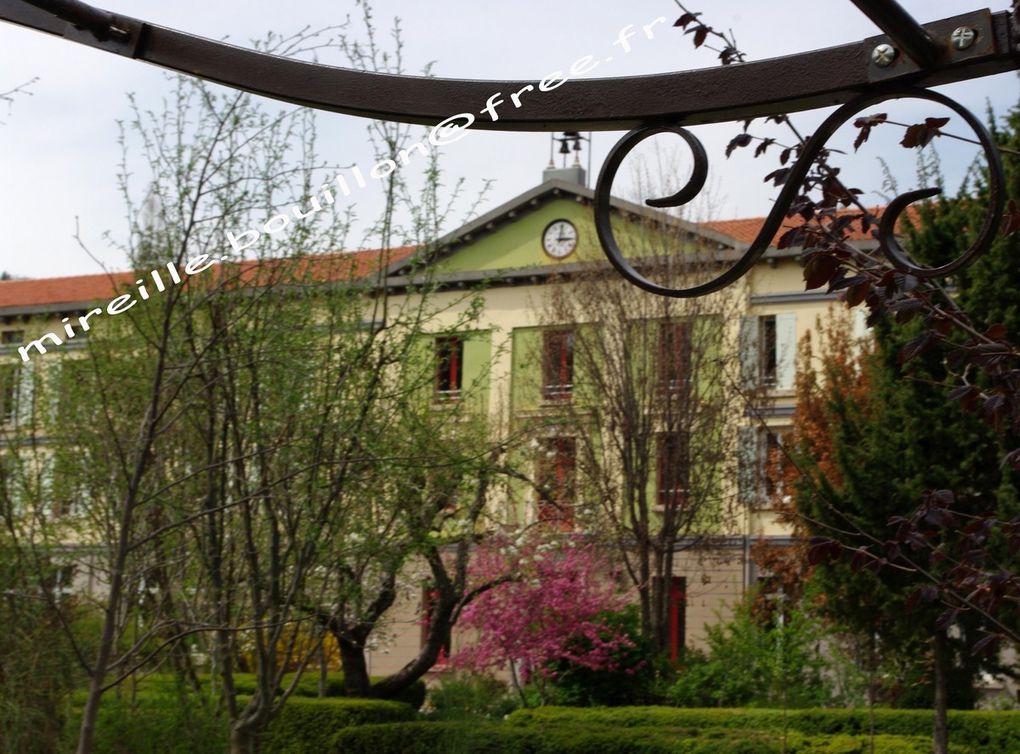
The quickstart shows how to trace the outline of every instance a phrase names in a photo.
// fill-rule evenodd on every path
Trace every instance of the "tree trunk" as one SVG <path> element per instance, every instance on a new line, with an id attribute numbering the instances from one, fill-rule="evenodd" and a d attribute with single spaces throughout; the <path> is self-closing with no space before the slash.
<path id="1" fill-rule="evenodd" d="M 945 631 L 937 631 L 934 636 L 934 721 L 933 744 L 934 754 L 948 754 L 948 726 L 947 721 L 949 654 L 947 643 L 947 637 Z"/>
<path id="2" fill-rule="evenodd" d="M 364 650 L 362 645 L 342 636 L 334 634 L 339 646 L 344 677 L 344 683 L 345 695 L 353 697 L 367 697 L 371 694 L 370 682 Z"/>
<path id="3" fill-rule="evenodd" d="M 424 645 L 416 657 L 397 672 L 383 679 L 371 687 L 372 696 L 384 699 L 392 699 L 405 690 L 432 668 L 438 660 L 444 646 L 448 644 L 453 624 L 453 613 L 455 600 L 441 597 L 439 603 L 430 618 L 429 630 Z"/>
<path id="4" fill-rule="evenodd" d="M 251 732 L 251 727 L 246 723 L 240 722 L 231 727 L 229 745 L 229 754 L 254 754 L 255 750 L 255 739 Z"/>
<path id="5" fill-rule="evenodd" d="M 324 641 L 321 641 L 318 648 L 319 671 L 318 686 L 318 698 L 324 698 L 327 696 L 328 676 L 328 666 Z"/>

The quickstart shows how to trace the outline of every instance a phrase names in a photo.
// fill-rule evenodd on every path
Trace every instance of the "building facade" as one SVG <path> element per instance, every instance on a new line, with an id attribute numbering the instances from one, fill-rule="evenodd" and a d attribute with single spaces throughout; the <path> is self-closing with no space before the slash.
<path id="1" fill-rule="evenodd" d="M 556 433 L 557 417 L 582 402 L 586 386 L 585 363 L 579 351 L 583 328 L 596 328 L 609 303 L 593 297 L 565 310 L 562 297 L 593 276 L 624 287 L 607 268 L 596 240 L 592 212 L 593 194 L 578 169 L 545 172 L 543 183 L 445 236 L 429 250 L 403 249 L 389 257 L 384 284 L 394 296 L 415 296 L 415 285 L 427 276 L 443 311 L 427 344 L 434 367 L 433 401 L 457 400 L 469 385 L 484 384 L 483 400 L 494 423 L 504 427 L 537 426 L 533 457 L 522 460 L 537 485 L 517 488 L 502 515 L 524 525 L 543 519 L 583 528 L 584 518 L 571 512 L 584 501 L 577 470 L 585 464 L 577 435 Z M 684 395 L 699 323 L 713 321 L 728 352 L 712 358 L 727 368 L 729 380 L 748 389 L 743 404 L 729 403 L 723 423 L 733 435 L 725 458 L 711 461 L 712 494 L 729 501 L 730 517 L 714 519 L 704 541 L 682 536 L 667 584 L 671 650 L 704 644 L 705 626 L 715 622 L 762 577 L 750 558 L 752 544 L 763 539 L 782 546 L 790 536 L 769 508 L 770 490 L 761 472 L 771 443 L 790 423 L 793 412 L 797 343 L 839 304 L 833 295 L 805 290 L 797 250 L 772 248 L 741 283 L 690 317 L 672 316 L 667 327 L 655 324 L 654 378 L 668 395 Z M 30 400 L 31 374 L 60 358 L 75 358 L 89 334 L 79 328 L 61 343 L 38 340 L 46 333 L 58 333 L 135 281 L 135 273 L 0 282 L 0 422 L 13 423 Z M 619 235 L 639 253 L 649 238 L 662 248 L 706 254 L 710 268 L 747 248 L 760 228 L 761 218 L 693 224 L 623 201 L 612 201 Z M 403 598 L 386 615 L 388 643 L 372 654 L 370 672 L 377 676 L 400 669 L 423 642 L 422 615 L 429 593 Z M 697 462 L 687 462 L 689 440 L 663 430 L 650 460 L 649 499 L 661 506 L 692 492 Z M 380 260 L 377 251 L 339 256 L 369 271 Z M 468 333 L 453 326 L 478 299 L 483 302 Z M 84 574 L 65 571 L 62 588 L 93 588 Z M 654 298 L 634 288 L 628 294 L 638 307 L 656 307 Z M 863 335 L 863 321 L 859 316 L 852 325 Z M 323 255 L 319 263 L 325 265 L 337 255 Z M 454 648 L 470 637 L 454 636 Z M 72 513 L 54 508 L 54 517 Z"/>

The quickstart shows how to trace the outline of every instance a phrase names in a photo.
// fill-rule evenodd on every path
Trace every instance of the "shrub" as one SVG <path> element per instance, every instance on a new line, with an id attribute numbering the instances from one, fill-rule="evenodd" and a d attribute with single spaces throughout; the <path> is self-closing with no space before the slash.
<path id="1" fill-rule="evenodd" d="M 650 638 L 641 635 L 637 605 L 631 605 L 619 611 L 598 616 L 610 632 L 628 637 L 631 642 L 616 647 L 612 654 L 611 668 L 593 669 L 564 660 L 551 664 L 552 671 L 547 698 L 554 704 L 573 706 L 613 706 L 656 703 L 662 699 L 656 687 L 658 677 L 667 672 L 663 656 Z"/>
<path id="2" fill-rule="evenodd" d="M 501 719 L 519 706 L 519 701 L 509 693 L 506 684 L 491 676 L 464 673 L 444 677 L 439 684 L 429 690 L 428 699 L 431 709 L 428 715 L 432 720 L 454 720 L 479 717 Z"/>
<path id="3" fill-rule="evenodd" d="M 665 731 L 652 728 L 617 730 L 579 725 L 560 725 L 539 729 L 517 728 L 498 723 L 421 722 L 391 725 L 373 725 L 347 729 L 336 734 L 330 751 L 339 754 L 637 754 L 776 754 L 781 750 L 771 745 L 764 737 L 742 734 L 741 738 L 723 733 L 702 741 L 700 732 L 695 730 Z"/>
<path id="4" fill-rule="evenodd" d="M 425 699 L 427 690 L 424 681 L 419 680 L 393 700 L 408 704 L 417 709 L 421 707 Z M 317 672 L 304 672 L 294 693 L 294 697 L 319 697 L 319 676 Z M 249 696 L 254 694 L 256 689 L 256 675 L 249 673 L 235 673 L 233 677 L 237 694 L 241 696 Z M 329 672 L 325 689 L 327 698 L 346 697 L 343 672 Z M 178 680 L 176 676 L 165 674 L 151 676 L 144 681 L 145 685 L 177 686 Z M 206 688 L 211 682 L 210 674 L 199 674 L 199 680 Z M 286 686 L 292 676 L 288 674 L 283 677 L 282 686 Z M 378 677 L 372 677 L 373 682 L 382 680 Z M 217 677 L 217 686 L 221 681 Z"/>
<path id="5" fill-rule="evenodd" d="M 269 725 L 262 738 L 262 749 L 265 754 L 303 754 L 327 750 L 337 730 L 350 726 L 408 721 L 414 719 L 415 712 L 410 705 L 398 702 L 366 699 L 317 699 L 301 697 L 291 697 L 278 715 Z"/>
<path id="6" fill-rule="evenodd" d="M 666 694 L 667 701 L 676 706 L 715 706 L 810 707 L 831 705 L 841 700 L 833 679 L 841 673 L 832 672 L 842 659 L 834 644 L 824 653 L 818 648 L 826 632 L 822 624 L 802 607 L 790 606 L 783 621 L 770 622 L 766 616 L 755 614 L 753 595 L 737 606 L 731 621 L 706 626 L 709 654 L 690 651 L 677 672 L 678 678 Z"/>
<path id="7" fill-rule="evenodd" d="M 227 723 L 210 706 L 203 704 L 196 697 L 176 693 L 171 689 L 153 689 L 139 693 L 133 703 L 128 699 L 111 692 L 103 696 L 96 723 L 94 754 L 127 754 L 138 752 L 149 754 L 221 754 L 228 749 Z M 73 742 L 77 737 L 80 721 L 80 706 L 65 729 L 69 749 L 73 749 Z"/>
<path id="8" fill-rule="evenodd" d="M 809 737 L 795 732 L 788 735 L 785 747 L 779 732 L 716 729 L 666 728 L 643 726 L 620 729 L 581 723 L 560 723 L 532 728 L 487 723 L 443 722 L 421 722 L 348 728 L 335 734 L 330 752 L 337 754 L 777 754 L 785 750 L 789 754 L 870 754 L 870 740 L 861 736 Z M 875 736 L 875 754 L 928 754 L 931 741 L 921 737 Z M 968 750 L 954 745 L 951 754 L 971 754 Z"/>
<path id="9" fill-rule="evenodd" d="M 785 722 L 789 729 L 808 736 L 865 736 L 870 728 L 868 710 L 829 709 L 791 710 L 785 714 L 782 710 L 754 709 L 679 709 L 663 707 L 640 707 L 584 710 L 572 708 L 545 707 L 517 710 L 508 717 L 508 724 L 515 726 L 603 725 L 619 728 L 653 726 L 687 728 L 725 728 L 747 730 L 782 731 Z M 1020 712 L 949 711 L 950 741 L 957 745 L 982 752 L 1020 752 Z M 876 734 L 916 737 L 930 742 L 933 720 L 932 711 L 875 709 Z"/>
<path id="10" fill-rule="evenodd" d="M 221 754 L 228 749 L 228 722 L 225 716 L 192 695 L 176 693 L 157 686 L 139 693 L 134 702 L 111 695 L 103 698 L 97 722 L 95 754 Z M 263 754 L 303 754 L 325 750 L 338 729 L 348 726 L 413 720 L 416 713 L 409 705 L 390 701 L 340 698 L 322 699 L 291 697 L 276 718 L 270 722 L 262 738 Z M 68 743 L 77 734 L 77 718 L 67 729 Z"/>

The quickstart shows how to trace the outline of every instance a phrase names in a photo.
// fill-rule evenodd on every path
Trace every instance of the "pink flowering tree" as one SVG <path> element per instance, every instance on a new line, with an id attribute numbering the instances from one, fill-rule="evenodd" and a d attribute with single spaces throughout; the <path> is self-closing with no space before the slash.
<path id="1" fill-rule="evenodd" d="M 462 612 L 460 626 L 478 631 L 477 642 L 451 657 L 451 666 L 482 672 L 507 667 L 515 687 L 524 701 L 521 682 L 537 681 L 541 693 L 545 681 L 555 675 L 554 665 L 561 661 L 593 670 L 618 671 L 616 658 L 620 651 L 634 645 L 627 635 L 610 626 L 601 616 L 623 607 L 628 600 L 611 575 L 610 563 L 593 545 L 566 538 L 551 541 L 547 530 L 542 537 L 532 537 L 520 545 L 503 537 L 491 540 L 476 551 L 471 564 L 472 582 L 490 583 L 512 573 L 514 577 L 481 594 Z"/>

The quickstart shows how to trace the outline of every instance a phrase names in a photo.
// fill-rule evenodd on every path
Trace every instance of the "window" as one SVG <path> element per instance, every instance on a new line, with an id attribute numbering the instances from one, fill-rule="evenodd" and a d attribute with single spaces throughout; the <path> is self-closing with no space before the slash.
<path id="1" fill-rule="evenodd" d="M 464 355 L 464 342 L 460 337 L 454 336 L 436 337 L 435 344 L 436 364 L 435 387 L 436 395 L 439 400 L 454 400 L 460 397 L 462 388 Z"/>
<path id="2" fill-rule="evenodd" d="M 661 434 L 658 439 L 657 456 L 657 502 L 659 507 L 664 509 L 668 507 L 677 508 L 684 504 L 689 478 L 689 447 L 686 436 L 679 432 Z"/>
<path id="3" fill-rule="evenodd" d="M 59 567 L 55 572 L 53 589 L 54 597 L 59 600 L 70 596 L 73 592 L 73 586 L 75 574 L 75 567 L 73 564 Z"/>
<path id="4" fill-rule="evenodd" d="M 774 469 L 772 461 L 778 458 L 782 441 L 775 430 L 770 431 L 759 427 L 740 427 L 739 432 L 738 465 L 738 492 L 740 501 L 756 508 L 767 507 L 775 497 L 782 493 L 781 480 L 776 477 L 778 469 Z"/>
<path id="5" fill-rule="evenodd" d="M 0 346 L 20 344 L 24 341 L 24 331 L 18 330 L 6 330 L 1 332 L 0 333 Z"/>
<path id="6" fill-rule="evenodd" d="M 19 366 L 9 364 L 0 366 L 0 424 L 13 422 L 16 415 L 19 386 Z"/>
<path id="7" fill-rule="evenodd" d="M 675 322 L 668 321 L 659 323 L 658 354 L 659 386 L 663 391 L 676 392 L 683 390 L 688 383 L 690 364 L 690 324 L 686 322 Z"/>
<path id="8" fill-rule="evenodd" d="M 536 483 L 539 489 L 538 496 L 538 517 L 540 521 L 556 522 L 566 526 L 572 525 L 575 490 L 576 444 L 574 438 L 560 437 L 545 440 L 541 446 L 541 454 L 537 464 L 536 475 Z"/>
<path id="9" fill-rule="evenodd" d="M 565 330 L 543 332 L 543 398 L 550 400 L 570 400 L 573 389 L 574 332 Z"/>
<path id="10" fill-rule="evenodd" d="M 758 321 L 759 327 L 759 372 L 761 384 L 768 386 L 776 386 L 778 365 L 777 356 L 778 352 L 777 341 L 776 319 L 775 315 L 761 316 Z"/>
<path id="11" fill-rule="evenodd" d="M 796 347 L 796 314 L 783 314 L 743 317 L 741 325 L 741 366 L 742 380 L 746 388 L 751 389 L 763 387 L 776 390 L 792 390 L 794 386 Z"/>

